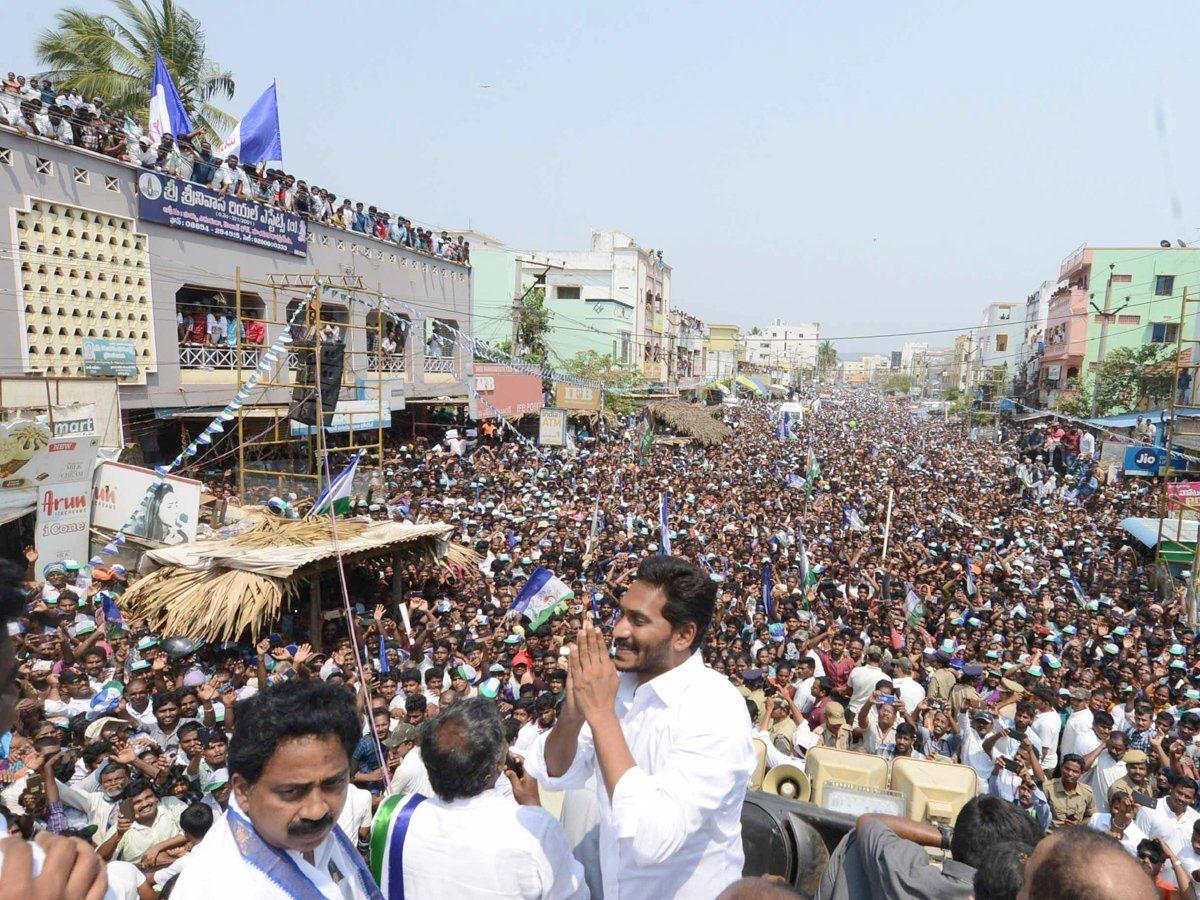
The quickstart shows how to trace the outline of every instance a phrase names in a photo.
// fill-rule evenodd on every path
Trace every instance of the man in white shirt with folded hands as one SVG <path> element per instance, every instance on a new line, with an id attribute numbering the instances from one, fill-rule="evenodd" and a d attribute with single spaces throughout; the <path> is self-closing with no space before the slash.
<path id="1" fill-rule="evenodd" d="M 726 679 L 704 665 L 699 652 L 715 609 L 716 587 L 706 570 L 676 557 L 654 555 L 641 562 L 636 579 L 620 599 L 622 614 L 614 629 L 614 659 L 600 631 L 586 620 L 570 658 L 567 696 L 554 729 L 539 738 L 524 765 L 547 789 L 580 788 L 594 772 L 600 815 L 600 858 L 605 900 L 713 897 L 740 878 L 744 860 L 741 837 L 741 815 L 747 784 L 755 762 L 742 696 Z"/>

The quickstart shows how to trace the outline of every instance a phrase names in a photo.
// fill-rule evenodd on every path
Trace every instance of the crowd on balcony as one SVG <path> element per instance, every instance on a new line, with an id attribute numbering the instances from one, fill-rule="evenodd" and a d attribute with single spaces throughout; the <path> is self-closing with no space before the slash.
<path id="1" fill-rule="evenodd" d="M 59 92 L 49 79 L 9 74 L 0 85 L 0 126 L 7 126 L 21 133 L 86 149 L 124 162 L 204 185 L 221 194 L 250 200 L 298 214 L 307 220 L 365 235 L 448 260 L 469 264 L 469 241 L 416 226 L 409 219 L 335 194 L 276 168 L 241 162 L 235 154 L 221 158 L 198 132 L 184 135 L 164 134 L 157 146 L 134 120 L 109 108 L 103 98 L 94 97 L 89 101 L 72 91 Z"/>
<path id="2" fill-rule="evenodd" d="M 177 315 L 178 338 L 181 346 L 218 347 L 235 348 L 239 343 L 239 332 L 242 345 L 261 346 L 265 341 L 265 323 L 258 319 L 248 318 L 243 320 L 239 318 L 235 307 L 231 306 L 226 298 L 218 294 L 206 303 L 180 305 Z"/>

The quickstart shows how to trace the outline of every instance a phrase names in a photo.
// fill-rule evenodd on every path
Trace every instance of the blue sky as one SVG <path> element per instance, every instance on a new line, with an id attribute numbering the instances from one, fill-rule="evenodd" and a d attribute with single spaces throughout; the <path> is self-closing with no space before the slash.
<path id="1" fill-rule="evenodd" d="M 644 8 L 624 3 L 260 3 L 193 0 L 184 4 L 206 24 L 210 56 L 236 71 L 239 89 L 228 109 L 239 117 L 273 77 L 278 80 L 286 168 L 338 192 L 441 227 L 474 227 L 521 249 L 582 249 L 591 227 L 619 227 L 674 264 L 674 303 L 713 322 L 819 321 L 830 338 L 971 326 L 989 301 L 1022 300 L 1080 243 L 1153 246 L 1162 238 L 1200 239 L 1196 165 L 1197 19 L 1195 4 L 1062 3 L 657 3 Z M 27 4 L 8 12 L 1 42 L 5 70 L 33 71 L 32 39 L 52 21 L 53 4 Z M 839 340 L 842 354 L 898 348 L 905 337 Z M 1183 217 L 1173 216 L 1163 150 L 1170 158 Z M 1153 126 L 1156 102 L 1166 110 L 1166 138 Z M 917 338 L 948 345 L 952 334 Z"/>

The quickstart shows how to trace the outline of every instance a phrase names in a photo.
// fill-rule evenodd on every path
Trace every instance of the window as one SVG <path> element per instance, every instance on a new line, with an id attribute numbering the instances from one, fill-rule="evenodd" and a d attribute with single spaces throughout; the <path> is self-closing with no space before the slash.
<path id="1" fill-rule="evenodd" d="M 1157 275 L 1155 283 L 1155 296 L 1169 296 L 1173 293 L 1174 275 Z"/>
<path id="2" fill-rule="evenodd" d="M 1117 325 L 1140 325 L 1140 315 L 1119 315 L 1117 318 Z"/>
<path id="3" fill-rule="evenodd" d="M 996 335 L 995 342 L 995 350 L 998 352 L 1004 352 L 1007 350 L 1008 342 L 1008 335 L 1004 334 Z"/>
<path id="4" fill-rule="evenodd" d="M 53 164 L 50 160 L 42 158 L 36 158 L 35 163 L 35 169 L 38 174 L 50 176 L 53 174 Z"/>
<path id="5" fill-rule="evenodd" d="M 119 185 L 119 181 L 117 177 L 104 175 L 105 189 L 110 192 L 119 193 L 120 189 Z"/>
<path id="6" fill-rule="evenodd" d="M 0 147 L 0 164 L 11 166 L 12 164 L 12 152 L 10 148 L 4 147 Z"/>
<path id="7" fill-rule="evenodd" d="M 577 286 L 570 287 L 564 286 L 560 286 L 556 288 L 556 295 L 559 300 L 577 300 L 581 299 L 581 288 Z"/>
<path id="8" fill-rule="evenodd" d="M 1178 323 L 1151 323 L 1151 332 L 1150 343 L 1176 343 L 1178 338 Z"/>
<path id="9" fill-rule="evenodd" d="M 631 354 L 631 333 L 623 330 L 620 334 L 621 344 L 620 361 L 624 363 L 630 362 Z"/>
<path id="10" fill-rule="evenodd" d="M 79 167 L 74 167 L 73 172 L 74 183 L 81 185 L 90 185 L 90 173 L 85 168 Z"/>

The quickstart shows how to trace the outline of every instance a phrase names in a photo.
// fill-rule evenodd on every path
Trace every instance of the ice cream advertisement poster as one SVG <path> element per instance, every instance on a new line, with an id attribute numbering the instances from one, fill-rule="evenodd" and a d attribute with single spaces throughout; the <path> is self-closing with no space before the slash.
<path id="1" fill-rule="evenodd" d="M 90 480 L 39 486 L 35 540 L 35 547 L 41 560 L 51 561 L 68 559 L 85 560 L 89 557 L 89 529 L 92 495 L 92 484 Z"/>
<path id="2" fill-rule="evenodd" d="M 0 425 L 0 490 L 13 489 L 25 489 L 53 484 L 90 480 L 100 442 L 96 436 L 55 436 L 46 423 L 24 420 Z"/>

